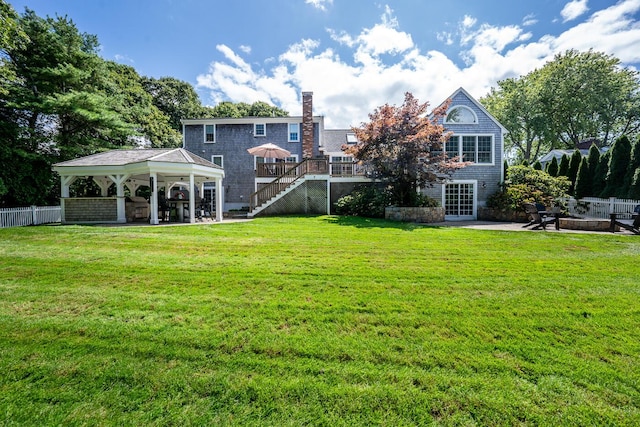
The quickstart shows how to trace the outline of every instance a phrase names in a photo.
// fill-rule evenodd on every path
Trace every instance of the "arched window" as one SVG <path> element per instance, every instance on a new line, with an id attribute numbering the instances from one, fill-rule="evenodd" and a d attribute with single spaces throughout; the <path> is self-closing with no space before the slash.
<path id="1" fill-rule="evenodd" d="M 478 120 L 476 114 L 469 108 L 465 106 L 456 106 L 451 108 L 447 114 L 445 121 L 445 123 L 466 124 L 477 124 Z"/>

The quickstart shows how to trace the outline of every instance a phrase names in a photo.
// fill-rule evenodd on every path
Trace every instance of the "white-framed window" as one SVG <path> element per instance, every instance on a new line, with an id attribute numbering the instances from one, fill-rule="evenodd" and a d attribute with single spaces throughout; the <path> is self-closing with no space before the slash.
<path id="1" fill-rule="evenodd" d="M 353 156 L 331 156 L 331 160 L 330 164 L 331 168 L 331 175 L 336 176 L 354 176 L 354 160 Z"/>
<path id="2" fill-rule="evenodd" d="M 468 107 L 460 105 L 461 106 L 454 106 L 449 110 L 445 119 L 445 123 L 456 124 L 477 124 L 478 120 L 477 116 L 473 110 Z"/>
<path id="3" fill-rule="evenodd" d="M 215 143 L 215 125 L 213 124 L 205 124 L 204 127 L 204 142 L 207 143 Z"/>
<path id="4" fill-rule="evenodd" d="M 459 161 L 476 163 L 477 164 L 493 164 L 493 135 L 454 135 L 449 138 L 445 144 L 445 148 L 448 158 L 458 157 Z"/>
<path id="5" fill-rule="evenodd" d="M 223 155 L 212 155 L 211 158 L 211 162 L 216 165 L 222 167 L 224 167 Z"/>
<path id="6" fill-rule="evenodd" d="M 346 137 L 347 144 L 354 144 L 358 142 L 355 133 L 348 133 L 347 132 Z"/>
<path id="7" fill-rule="evenodd" d="M 254 124 L 254 136 L 257 137 L 262 137 L 266 136 L 266 124 L 264 123 L 258 123 Z"/>
<path id="8" fill-rule="evenodd" d="M 300 127 L 299 123 L 289 123 L 288 128 L 288 142 L 299 142 L 300 140 Z"/>

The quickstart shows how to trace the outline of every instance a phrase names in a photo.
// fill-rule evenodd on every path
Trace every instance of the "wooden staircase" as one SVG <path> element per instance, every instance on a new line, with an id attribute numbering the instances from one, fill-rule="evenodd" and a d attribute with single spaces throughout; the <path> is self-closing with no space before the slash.
<path id="1" fill-rule="evenodd" d="M 276 178 L 271 182 L 250 195 L 249 200 L 249 210 L 248 217 L 253 217 L 272 204 L 303 183 L 307 174 L 325 175 L 329 173 L 329 165 L 327 159 L 305 159 L 300 162 Z"/>

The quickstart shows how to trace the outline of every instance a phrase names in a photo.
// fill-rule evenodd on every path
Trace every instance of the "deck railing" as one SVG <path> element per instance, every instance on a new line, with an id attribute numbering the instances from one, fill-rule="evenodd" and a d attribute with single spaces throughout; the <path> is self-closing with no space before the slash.
<path id="1" fill-rule="evenodd" d="M 366 172 L 365 166 L 354 162 L 330 162 L 329 166 L 331 176 L 336 177 L 343 177 L 364 176 Z"/>
<path id="2" fill-rule="evenodd" d="M 276 163 L 258 163 L 256 166 L 256 177 L 277 177 L 284 174 L 287 171 L 297 166 L 299 163 L 289 162 L 280 162 Z"/>
<path id="3" fill-rule="evenodd" d="M 56 223 L 61 221 L 61 210 L 60 206 L 47 206 L 43 207 L 33 206 L 26 207 L 4 208 L 0 209 L 0 228 L 5 228 L 21 226 L 45 224 L 50 223 Z"/>
<path id="4" fill-rule="evenodd" d="M 285 167 L 283 173 L 279 175 L 271 182 L 265 185 L 249 196 L 249 207 L 251 211 L 277 195 L 291 185 L 301 177 L 308 174 L 328 174 L 328 161 L 325 159 L 306 159 L 298 163 L 290 166 L 292 167 Z M 287 165 L 285 162 L 283 165 Z"/>
<path id="5" fill-rule="evenodd" d="M 366 171 L 364 166 L 354 162 L 329 162 L 328 172 L 332 176 L 341 177 L 364 176 Z M 269 177 L 274 178 L 282 175 L 289 170 L 297 167 L 298 163 L 288 162 L 280 162 L 276 163 L 260 163 L 256 165 L 256 177 L 262 178 Z M 315 172 L 318 173 L 327 173 L 326 167 L 322 172 Z"/>

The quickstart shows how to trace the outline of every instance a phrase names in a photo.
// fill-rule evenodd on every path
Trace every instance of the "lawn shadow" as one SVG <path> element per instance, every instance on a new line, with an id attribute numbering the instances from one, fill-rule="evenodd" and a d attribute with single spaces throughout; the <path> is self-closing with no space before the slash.
<path id="1" fill-rule="evenodd" d="M 407 231 L 412 231 L 416 229 L 435 226 L 427 224 L 393 221 L 380 218 L 370 218 L 354 216 L 345 216 L 333 215 L 325 217 L 324 221 L 331 224 L 361 228 L 374 228 L 397 229 Z"/>

